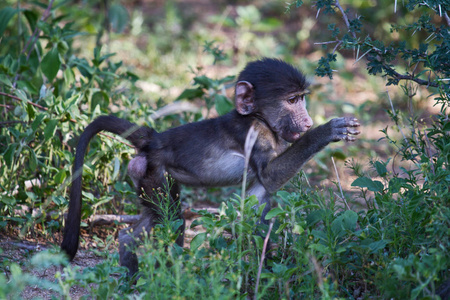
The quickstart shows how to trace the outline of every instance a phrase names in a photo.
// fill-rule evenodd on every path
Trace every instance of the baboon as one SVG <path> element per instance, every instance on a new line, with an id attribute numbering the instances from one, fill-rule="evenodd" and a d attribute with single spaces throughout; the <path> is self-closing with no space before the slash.
<path id="1" fill-rule="evenodd" d="M 309 85 L 304 75 L 293 66 L 278 59 L 266 58 L 249 63 L 239 75 L 235 87 L 235 109 L 223 116 L 184 125 L 159 133 L 149 127 L 140 127 L 135 124 L 113 116 L 101 116 L 88 125 L 79 140 L 73 170 L 74 177 L 71 189 L 69 209 L 61 248 L 67 252 L 71 260 L 75 256 L 78 246 L 81 215 L 81 173 L 86 149 L 91 138 L 103 130 L 121 135 L 127 139 L 137 148 L 138 155 L 129 162 L 128 171 L 140 196 L 150 197 L 151 201 L 142 201 L 143 211 L 139 221 L 129 228 L 121 230 L 119 234 L 120 263 L 128 268 L 130 276 L 138 272 L 138 262 L 136 254 L 131 250 L 141 238 L 144 231 L 149 232 L 159 219 L 155 191 L 165 186 L 165 173 L 169 174 L 174 181 L 170 191 L 171 201 L 179 201 L 179 184 L 204 187 L 237 185 L 242 183 L 244 167 L 244 146 L 247 133 L 252 126 L 259 133 L 249 159 L 249 167 L 247 176 L 249 185 L 248 194 L 257 196 L 260 205 L 265 203 L 262 220 L 270 209 L 270 195 L 279 189 L 298 172 L 305 162 L 331 142 L 355 140 L 360 124 L 354 117 L 335 118 L 325 124 L 312 129 L 313 122 L 307 111 L 305 97 Z M 179 208 L 173 213 L 183 221 L 176 244 L 183 246 L 184 220 Z"/>

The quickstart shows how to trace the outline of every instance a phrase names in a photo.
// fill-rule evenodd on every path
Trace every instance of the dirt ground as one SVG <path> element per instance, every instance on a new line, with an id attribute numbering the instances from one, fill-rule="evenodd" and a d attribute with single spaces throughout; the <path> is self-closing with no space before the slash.
<path id="1" fill-rule="evenodd" d="M 54 243 L 48 243 L 48 241 L 42 238 L 22 240 L 17 239 L 13 234 L 6 235 L 0 234 L 0 249 L 4 250 L 0 255 L 0 260 L 7 260 L 19 263 L 23 271 L 28 272 L 37 277 L 51 282 L 55 282 L 55 274 L 63 269 L 58 266 L 53 266 L 43 270 L 37 270 L 30 267 L 30 260 L 35 253 L 55 247 L 59 247 L 59 245 Z M 98 256 L 91 250 L 86 249 L 86 247 L 80 247 L 74 259 L 71 264 L 80 267 L 80 272 L 87 267 L 93 267 L 103 261 L 102 257 Z M 199 215 L 193 212 L 189 208 L 184 211 L 184 216 L 186 220 L 186 226 L 184 248 L 190 248 L 190 242 L 195 235 L 203 230 L 198 226 L 194 229 L 190 229 L 191 224 Z M 58 294 L 47 289 L 43 289 L 38 286 L 28 286 L 21 294 L 22 299 L 32 299 L 36 298 L 45 299 L 50 299 L 54 296 L 58 296 Z M 207 209 L 212 212 L 217 210 L 218 204 L 209 202 L 201 202 L 196 204 L 191 208 L 196 210 Z M 72 299 L 78 299 L 89 293 L 87 290 L 78 286 L 73 286 L 70 290 L 70 295 Z M 93 229 L 93 234 L 104 239 L 107 235 L 112 234 L 112 230 L 108 230 L 100 226 Z M 96 244 L 91 235 L 86 232 L 82 232 L 83 239 L 87 242 L 83 244 L 96 248 Z M 118 251 L 117 238 L 116 242 L 111 251 Z M 8 276 L 9 270 L 2 270 Z M 57 240 L 63 240 L 60 236 Z"/>

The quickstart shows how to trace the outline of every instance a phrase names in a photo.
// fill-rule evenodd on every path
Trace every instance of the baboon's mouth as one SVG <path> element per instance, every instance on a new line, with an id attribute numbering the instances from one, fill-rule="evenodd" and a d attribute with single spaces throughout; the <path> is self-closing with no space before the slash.
<path id="1" fill-rule="evenodd" d="M 286 141 L 290 143 L 292 143 L 296 141 L 301 137 L 302 133 L 303 132 L 297 132 L 287 131 L 289 132 L 284 132 L 281 137 Z"/>

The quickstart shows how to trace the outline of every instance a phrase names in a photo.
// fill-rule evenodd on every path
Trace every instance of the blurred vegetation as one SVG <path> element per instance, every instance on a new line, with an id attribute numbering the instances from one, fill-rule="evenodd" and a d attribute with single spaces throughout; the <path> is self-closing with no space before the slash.
<path id="1" fill-rule="evenodd" d="M 185 188 L 182 193 L 189 203 L 201 199 L 222 201 L 217 216 L 202 210 L 191 228 L 202 225 L 205 230 L 194 237 L 189 246 L 183 249 L 173 245 L 173 233 L 179 224 L 167 217 L 165 226 L 155 229 L 156 242 L 147 242 L 140 252 L 140 276 L 137 282 L 115 275 L 126 273 L 118 264 L 118 254 L 108 255 L 114 243 L 111 235 L 106 241 L 96 239 L 98 246 L 93 252 L 106 258 L 101 264 L 81 270 L 67 263 L 57 250 L 38 252 L 30 262 L 17 261 L 0 251 L 0 298 L 18 298 L 27 287 L 37 285 L 57 296 L 69 297 L 71 286 L 86 288 L 88 298 L 237 298 L 250 297 L 267 299 L 308 298 L 412 298 L 437 299 L 449 285 L 450 124 L 448 114 L 450 99 L 449 1 L 409 1 L 400 3 L 384 0 L 293 2 L 271 1 L 222 1 L 194 3 L 181 1 L 110 2 L 106 1 L 17 1 L 5 0 L 0 5 L 0 235 L 42 240 L 59 245 L 63 216 L 66 212 L 76 136 L 97 116 L 111 113 L 139 124 L 146 124 L 160 130 L 226 113 L 232 109 L 233 78 L 247 62 L 262 56 L 279 57 L 299 66 L 307 73 L 326 77 L 311 77 L 314 101 L 308 107 L 317 125 L 334 116 L 353 114 L 363 121 L 365 136 L 353 145 L 334 145 L 319 153 L 289 185 L 273 197 L 279 206 L 269 211 L 270 227 L 258 223 L 262 208 L 255 210 L 257 199 L 230 196 L 236 189 L 222 191 Z M 138 214 L 137 199 L 125 169 L 134 151 L 119 140 L 102 134 L 91 142 L 83 172 L 83 219 L 97 213 Z M 66 266 L 50 281 L 33 276 L 29 271 L 61 264 Z M 333 182 L 334 170 L 330 157 L 345 161 L 346 167 Z"/>

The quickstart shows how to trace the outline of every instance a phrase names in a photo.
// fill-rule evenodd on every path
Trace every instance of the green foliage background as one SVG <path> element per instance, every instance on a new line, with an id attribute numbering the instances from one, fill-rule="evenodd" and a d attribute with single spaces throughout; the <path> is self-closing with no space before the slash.
<path id="1" fill-rule="evenodd" d="M 261 298 L 265 299 L 310 298 L 352 298 L 437 299 L 449 285 L 450 124 L 448 114 L 450 99 L 450 25 L 448 1 L 409 1 L 401 4 L 389 1 L 328 1 L 283 3 L 276 1 L 222 1 L 202 7 L 202 14 L 187 8 L 183 2 L 167 1 L 160 5 L 138 7 L 124 2 L 93 1 L 87 2 L 53 1 L 47 3 L 7 1 L 0 5 L 0 237 L 18 236 L 22 239 L 45 239 L 55 245 L 55 250 L 37 253 L 30 261 L 16 261 L 1 252 L 0 298 L 17 298 L 28 286 L 37 285 L 57 296 L 71 297 L 70 287 L 77 285 L 86 289 L 86 297 L 117 298 Z M 106 240 L 96 240 L 99 247 L 91 250 L 106 258 L 101 264 L 81 270 L 69 264 L 58 251 L 63 215 L 67 212 L 68 194 L 76 136 L 97 116 L 111 113 L 139 124 L 146 124 L 160 130 L 225 113 L 232 109 L 233 78 L 246 62 L 262 56 L 276 56 L 300 66 L 306 72 L 339 80 L 340 86 L 350 86 L 363 80 L 368 90 L 375 86 L 379 95 L 385 91 L 380 85 L 390 85 L 389 105 L 383 104 L 386 93 L 376 102 L 329 101 L 332 85 L 317 77 L 312 80 L 316 98 L 309 104 L 317 124 L 344 113 L 354 113 L 370 127 L 381 114 L 391 127 L 379 126 L 384 137 L 379 141 L 365 137 L 352 146 L 334 145 L 316 156 L 311 165 L 273 198 L 279 205 L 269 212 L 270 226 L 258 223 L 262 208 L 256 210 L 257 198 L 232 196 L 225 200 L 217 190 L 210 189 L 207 194 L 222 201 L 217 215 L 202 211 L 191 227 L 202 225 L 205 230 L 197 234 L 185 249 L 172 244 L 178 223 L 167 216 L 164 226 L 155 228 L 156 242 L 147 241 L 140 251 L 140 276 L 137 282 L 113 274 L 124 274 L 115 251 L 110 255 L 104 249 L 114 248 L 112 235 Z M 131 181 L 126 176 L 126 166 L 134 151 L 119 140 L 101 136 L 91 142 L 83 172 L 83 219 L 98 213 L 138 213 Z M 334 185 L 317 187 L 321 179 L 331 177 L 329 156 L 345 161 L 353 177 L 337 179 Z M 33 276 L 30 271 L 64 263 L 65 268 L 48 281 Z M 185 188 L 182 196 L 190 201 L 201 198 L 201 191 Z M 425 108 L 428 101 L 435 106 L 432 117 Z M 347 62 L 358 63 L 361 67 L 348 71 Z M 270 237 L 272 246 L 267 248 L 266 237 Z"/>

